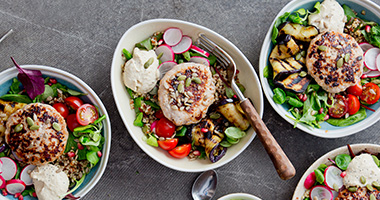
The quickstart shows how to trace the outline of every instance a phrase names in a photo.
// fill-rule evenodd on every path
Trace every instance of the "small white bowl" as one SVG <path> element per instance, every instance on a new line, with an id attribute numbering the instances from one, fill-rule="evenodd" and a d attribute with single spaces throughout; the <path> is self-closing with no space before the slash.
<path id="1" fill-rule="evenodd" d="M 177 27 L 181 29 L 184 34 L 196 39 L 199 33 L 204 33 L 212 40 L 228 52 L 235 61 L 237 66 L 240 71 L 239 78 L 242 83 L 246 88 L 245 95 L 251 99 L 258 113 L 262 118 L 263 112 L 263 98 L 259 80 L 252 66 L 248 60 L 239 49 L 226 39 L 217 33 L 199 25 L 183 21 L 170 19 L 155 19 L 138 23 L 127 30 L 120 40 L 116 48 L 113 59 L 111 71 L 111 82 L 114 98 L 121 117 L 130 135 L 142 150 L 155 160 L 163 165 L 176 170 L 186 172 L 201 172 L 219 167 L 231 161 L 243 151 L 251 142 L 255 136 L 254 130 L 252 128 L 247 131 L 247 135 L 237 144 L 229 148 L 226 154 L 222 159 L 215 163 L 211 163 L 208 159 L 191 161 L 188 158 L 178 159 L 172 157 L 164 150 L 150 146 L 141 139 L 144 135 L 140 127 L 133 126 L 133 122 L 135 118 L 135 112 L 130 107 L 130 100 L 122 79 L 122 67 L 124 64 L 122 57 L 122 49 L 124 48 L 131 52 L 135 44 L 147 38 L 157 31 L 163 31 L 170 27 Z"/>
<path id="2" fill-rule="evenodd" d="M 306 171 L 303 175 L 298 183 L 293 195 L 292 199 L 295 200 L 302 200 L 302 196 L 303 196 L 307 189 L 304 187 L 304 183 L 306 179 L 307 176 L 316 169 L 322 164 L 332 165 L 331 164 L 331 162 L 327 159 L 329 158 L 334 159 L 337 155 L 342 154 L 349 154 L 348 148 L 347 146 L 343 146 L 329 152 L 322 156 L 311 165 Z M 352 149 L 354 154 L 356 154 L 365 149 L 372 153 L 380 152 L 380 145 L 374 144 L 369 144 L 364 143 L 360 144 L 356 144 L 350 145 Z"/>
<path id="3" fill-rule="evenodd" d="M 286 116 L 292 116 L 292 114 L 286 110 L 290 108 L 277 104 L 273 101 L 273 91 L 269 84 L 267 79 L 263 76 L 264 68 L 269 65 L 270 65 L 268 59 L 273 46 L 271 39 L 272 30 L 275 20 L 286 12 L 292 12 L 301 8 L 312 9 L 317 0 L 293 0 L 286 5 L 277 15 L 271 25 L 264 40 L 261 50 L 259 64 L 259 74 L 263 90 L 270 104 L 279 115 L 289 123 L 294 125 L 295 121 Z M 380 104 L 379 102 L 369 107 L 377 111 L 375 113 L 371 111 L 367 110 L 367 118 L 350 126 L 344 127 L 336 127 L 331 125 L 326 122 L 323 122 L 320 129 L 310 127 L 301 123 L 297 123 L 296 127 L 303 131 L 315 136 L 325 138 L 337 138 L 351 135 L 367 128 L 377 122 L 380 118 Z M 380 7 L 371 1 L 367 0 L 337 0 L 341 5 L 346 4 L 357 11 L 359 16 L 363 16 L 359 13 L 364 9 L 366 12 L 365 19 L 372 20 L 379 23 L 380 21 Z"/>
<path id="4" fill-rule="evenodd" d="M 106 167 L 109 156 L 109 153 L 111 145 L 111 126 L 110 119 L 108 115 L 105 107 L 100 99 L 94 91 L 84 82 L 80 79 L 74 75 L 62 70 L 55 68 L 46 66 L 36 65 L 22 65 L 21 67 L 24 69 L 40 70 L 43 76 L 46 76 L 57 79 L 59 82 L 67 86 L 72 89 L 79 91 L 83 93 L 87 93 L 88 95 L 81 97 L 86 102 L 90 102 L 95 105 L 98 106 L 100 114 L 103 114 L 107 116 L 103 124 L 103 135 L 105 138 L 105 142 L 102 151 L 102 156 L 99 162 L 95 167 L 91 169 L 90 173 L 86 175 L 85 179 L 82 185 L 74 192 L 74 196 L 78 196 L 82 197 L 86 195 L 97 183 L 100 179 L 103 174 Z M 13 78 L 17 77 L 18 71 L 15 66 L 0 73 L 0 96 L 6 94 L 9 90 Z M 34 199 L 36 198 L 28 196 L 25 200 Z M 12 196 L 8 195 L 7 198 L 16 199 Z"/>
<path id="5" fill-rule="evenodd" d="M 231 193 L 233 194 L 229 194 L 219 198 L 218 200 L 261 200 L 261 199 L 253 195 L 245 193 Z"/>

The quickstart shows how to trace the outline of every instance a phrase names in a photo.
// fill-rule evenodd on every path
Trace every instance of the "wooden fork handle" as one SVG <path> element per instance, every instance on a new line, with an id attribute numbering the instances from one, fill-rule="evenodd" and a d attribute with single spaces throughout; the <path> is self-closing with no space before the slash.
<path id="1" fill-rule="evenodd" d="M 240 105 L 242 109 L 245 113 L 251 125 L 252 125 L 265 149 L 269 155 L 275 167 L 277 172 L 281 179 L 287 180 L 296 175 L 296 171 L 294 167 L 284 152 L 275 139 L 266 126 L 253 106 L 249 99 L 241 101 Z"/>

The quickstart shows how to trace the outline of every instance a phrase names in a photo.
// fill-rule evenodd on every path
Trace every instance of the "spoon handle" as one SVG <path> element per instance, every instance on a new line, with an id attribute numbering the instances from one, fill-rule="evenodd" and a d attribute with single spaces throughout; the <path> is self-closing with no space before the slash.
<path id="1" fill-rule="evenodd" d="M 252 125 L 265 149 L 269 155 L 281 179 L 285 180 L 289 179 L 296 175 L 296 170 L 284 152 L 275 139 L 266 126 L 253 106 L 249 99 L 244 99 L 240 104 L 242 109 L 245 113 L 251 125 Z"/>

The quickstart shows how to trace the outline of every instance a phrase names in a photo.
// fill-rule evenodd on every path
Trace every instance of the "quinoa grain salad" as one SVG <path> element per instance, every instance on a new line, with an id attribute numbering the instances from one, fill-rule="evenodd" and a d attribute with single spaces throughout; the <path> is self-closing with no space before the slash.
<path id="1" fill-rule="evenodd" d="M 221 67 L 214 56 L 193 44 L 192 38 L 183 34 L 179 28 L 174 27 L 153 33 L 149 38 L 136 44 L 132 53 L 123 48 L 122 56 L 126 60 L 122 67 L 122 77 L 127 90 L 131 98 L 130 103 L 131 109 L 135 110 L 135 115 L 134 125 L 142 128 L 144 135 L 143 139 L 150 145 L 166 150 L 168 154 L 175 158 L 206 159 L 213 163 L 221 159 L 229 147 L 237 143 L 246 135 L 245 131 L 250 127 L 239 106 L 238 101 L 234 93 L 227 83 L 225 68 Z M 245 89 L 239 82 L 239 78 L 235 77 L 236 81 L 243 93 Z M 230 116 L 240 116 L 235 118 Z"/>

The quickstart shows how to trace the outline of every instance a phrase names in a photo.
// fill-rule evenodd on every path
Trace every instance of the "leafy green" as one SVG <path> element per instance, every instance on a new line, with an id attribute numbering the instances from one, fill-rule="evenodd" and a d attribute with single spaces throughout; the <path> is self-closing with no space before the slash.
<path id="1" fill-rule="evenodd" d="M 76 184 L 74 188 L 71 189 L 71 190 L 64 194 L 60 196 L 60 199 L 62 199 L 67 195 L 72 193 L 77 189 L 79 188 L 82 183 L 83 183 L 85 179 L 85 175 L 83 173 L 83 175 L 79 181 L 75 180 Z"/>
<path id="2" fill-rule="evenodd" d="M 72 96 L 83 96 L 87 95 L 87 93 L 83 93 L 75 90 L 69 89 L 67 89 L 67 93 L 68 93 Z"/>
<path id="3" fill-rule="evenodd" d="M 367 117 L 366 113 L 365 108 L 360 108 L 358 112 L 353 115 L 352 115 L 347 118 L 335 119 L 331 118 L 327 120 L 328 123 L 334 126 L 337 126 L 342 127 L 351 125 L 364 119 Z"/>
<path id="4" fill-rule="evenodd" d="M 160 106 L 155 103 L 154 102 L 149 100 L 145 100 L 144 103 L 152 107 L 153 109 L 158 110 L 160 109 Z"/>
<path id="5" fill-rule="evenodd" d="M 245 132 L 240 129 L 236 127 L 230 126 L 232 127 L 228 127 L 225 131 L 226 136 L 233 139 L 239 139 L 245 136 L 246 134 Z"/>
<path id="6" fill-rule="evenodd" d="M 184 126 L 178 131 L 176 131 L 176 136 L 182 137 L 183 135 L 184 137 L 187 131 L 187 128 Z"/>
<path id="7" fill-rule="evenodd" d="M 126 61 L 130 60 L 132 57 L 132 55 L 128 50 L 124 49 L 122 51 L 124 56 L 126 59 Z"/>
<path id="8" fill-rule="evenodd" d="M 148 50 L 152 50 L 153 48 L 151 41 L 151 38 L 148 38 L 140 42 L 135 44 L 135 46 L 139 48 L 139 49 Z"/>
<path id="9" fill-rule="evenodd" d="M 347 154 L 341 154 L 337 156 L 336 155 L 335 162 L 337 166 L 338 167 L 343 170 L 346 170 L 348 166 L 351 161 L 351 156 Z"/>
<path id="10" fill-rule="evenodd" d="M 324 176 L 322 171 L 318 169 L 315 169 L 314 172 L 315 172 L 316 180 L 318 183 L 323 184 L 324 182 Z"/>
<path id="11" fill-rule="evenodd" d="M 223 147 L 226 147 L 227 148 L 232 146 L 232 144 L 225 140 L 224 140 L 219 144 Z"/>
<path id="12" fill-rule="evenodd" d="M 189 61 L 191 56 L 190 57 L 190 53 L 191 52 L 187 51 L 181 54 L 183 55 L 183 56 L 186 61 Z"/>
<path id="13" fill-rule="evenodd" d="M 12 94 L 17 94 L 21 92 L 22 90 L 20 88 L 20 84 L 21 84 L 19 80 L 17 78 L 13 78 L 13 81 L 11 85 L 9 93 Z"/>
<path id="14" fill-rule="evenodd" d="M 273 98 L 274 102 L 278 104 L 282 104 L 285 103 L 286 99 L 286 93 L 280 88 L 276 88 L 272 91 L 274 92 Z"/>
<path id="15" fill-rule="evenodd" d="M 351 18 L 356 18 L 356 14 L 348 5 L 344 4 L 342 6 L 345 14 L 347 18 L 347 21 L 350 21 Z"/>
<path id="16" fill-rule="evenodd" d="M 139 107 L 140 108 L 142 104 L 143 97 L 137 97 L 139 98 L 135 98 L 134 101 L 134 109 L 136 114 L 139 113 L 140 113 Z"/>
<path id="17" fill-rule="evenodd" d="M 278 26 L 283 23 L 286 22 L 286 21 L 290 14 L 289 12 L 286 12 L 278 18 L 276 20 L 273 27 L 271 40 L 274 45 L 278 42 L 276 40 L 279 33 Z"/>
<path id="18" fill-rule="evenodd" d="M 288 97 L 286 98 L 288 102 L 291 106 L 299 108 L 299 107 L 303 107 L 303 102 L 302 102 L 299 100 L 295 98 L 291 97 Z"/>
<path id="19" fill-rule="evenodd" d="M 143 127 L 143 125 L 144 125 L 142 121 L 143 115 L 143 113 L 141 112 L 137 114 L 136 118 L 133 123 L 134 125 L 139 127 Z"/>
<path id="20" fill-rule="evenodd" d="M 232 88 L 231 88 L 227 86 L 225 86 L 226 95 L 228 98 L 232 98 L 235 94 Z"/>
<path id="21" fill-rule="evenodd" d="M 71 133 L 69 133 L 69 136 L 67 141 L 66 146 L 64 153 L 66 153 L 70 151 L 70 150 L 74 150 L 74 152 L 77 148 L 77 142 L 74 141 L 75 138 L 73 134 Z"/>
<path id="22" fill-rule="evenodd" d="M 212 55 L 211 55 L 208 57 L 207 58 L 209 61 L 211 66 L 215 64 L 217 59 L 216 56 Z"/>
<path id="23" fill-rule="evenodd" d="M 99 161 L 100 159 L 98 155 L 97 151 L 90 151 L 86 153 L 86 157 L 89 162 L 94 165 L 96 165 Z"/>
<path id="24" fill-rule="evenodd" d="M 158 146 L 157 138 L 153 136 L 149 135 L 148 136 L 147 140 L 146 138 L 146 143 L 151 146 L 155 147 L 159 147 Z"/>
<path id="25" fill-rule="evenodd" d="M 27 95 L 15 94 L 6 94 L 2 96 L 1 95 L 0 99 L 7 101 L 12 101 L 20 103 L 32 103 L 32 101 Z"/>

